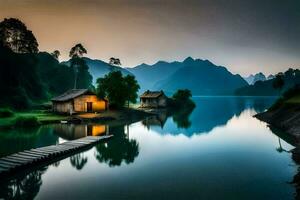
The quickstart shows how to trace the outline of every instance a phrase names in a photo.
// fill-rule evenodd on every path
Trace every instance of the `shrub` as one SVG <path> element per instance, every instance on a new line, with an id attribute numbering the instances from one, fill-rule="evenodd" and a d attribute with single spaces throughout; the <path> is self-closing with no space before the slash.
<path id="1" fill-rule="evenodd" d="M 4 109 L 0 109 L 0 118 L 4 118 L 9 117 L 15 116 L 14 115 L 13 111 L 7 108 L 2 108 Z"/>
<path id="2" fill-rule="evenodd" d="M 33 117 L 17 117 L 16 121 L 15 122 L 15 126 L 18 127 L 31 127 L 38 126 L 39 124 L 38 120 L 36 119 L 38 118 L 31 116 Z"/>
<path id="3" fill-rule="evenodd" d="M 300 94 L 300 89 L 299 85 L 297 85 L 289 89 L 282 94 L 282 97 L 281 97 L 277 100 L 276 101 L 268 110 L 271 111 L 273 111 L 281 107 L 285 102 L 287 100 L 299 94 Z"/>

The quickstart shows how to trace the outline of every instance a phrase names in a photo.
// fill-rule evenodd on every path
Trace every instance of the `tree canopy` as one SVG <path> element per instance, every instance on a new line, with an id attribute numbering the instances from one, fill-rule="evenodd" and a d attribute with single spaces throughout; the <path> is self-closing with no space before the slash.
<path id="1" fill-rule="evenodd" d="M 35 37 L 32 32 L 32 31 L 28 30 L 25 24 L 19 20 L 15 18 L 11 18 L 7 19 L 5 17 L 4 21 L 0 22 L 0 39 L 1 45 L 10 49 L 16 53 L 37 53 L 38 51 L 38 43 Z"/>
<path id="2" fill-rule="evenodd" d="M 88 66 L 82 56 L 87 53 L 87 51 L 80 42 L 73 47 L 72 47 L 69 53 L 69 55 L 71 59 L 70 61 L 71 65 L 70 65 L 74 72 L 74 89 L 79 88 L 90 88 L 92 84 L 92 77 L 88 70 L 89 69 Z"/>
<path id="3" fill-rule="evenodd" d="M 110 66 L 111 65 L 120 66 L 121 64 L 121 62 L 119 58 L 117 58 L 111 57 L 109 61 Z"/>
<path id="4" fill-rule="evenodd" d="M 54 50 L 51 54 L 57 61 L 60 55 L 60 51 L 58 50 Z"/>
<path id="5" fill-rule="evenodd" d="M 97 81 L 97 95 L 101 98 L 107 97 L 109 99 L 110 105 L 119 108 L 124 106 L 126 101 L 127 102 L 129 106 L 129 102 L 131 102 L 136 103 L 137 93 L 140 87 L 139 86 L 134 76 L 130 75 L 123 77 L 121 72 L 119 71 L 113 71 L 106 75 L 102 78 L 98 78 Z"/>
<path id="6" fill-rule="evenodd" d="M 274 89 L 282 90 L 281 89 L 283 88 L 284 84 L 283 74 L 277 74 L 273 81 L 272 85 Z M 290 72 L 288 70 L 286 73 L 288 77 Z"/>

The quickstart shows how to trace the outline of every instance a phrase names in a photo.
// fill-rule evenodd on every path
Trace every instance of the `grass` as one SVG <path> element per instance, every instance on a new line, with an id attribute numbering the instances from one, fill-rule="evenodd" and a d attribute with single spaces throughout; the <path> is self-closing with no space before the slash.
<path id="1" fill-rule="evenodd" d="M 7 108 L 1 108 L 0 111 L 0 118 L 5 118 L 14 116 L 14 112 L 11 110 Z"/>
<path id="2" fill-rule="evenodd" d="M 21 117 L 22 118 L 36 118 L 39 123 L 49 122 L 53 121 L 58 121 L 63 120 L 67 118 L 66 116 L 58 115 L 49 112 L 45 112 L 37 110 L 36 111 L 24 112 L 16 112 L 13 116 L 0 119 L 0 127 L 5 127 L 14 126 L 16 122 L 17 119 Z"/>
<path id="3" fill-rule="evenodd" d="M 293 104 L 300 104 L 300 95 L 298 95 L 296 96 L 291 98 L 286 101 L 286 103 Z"/>

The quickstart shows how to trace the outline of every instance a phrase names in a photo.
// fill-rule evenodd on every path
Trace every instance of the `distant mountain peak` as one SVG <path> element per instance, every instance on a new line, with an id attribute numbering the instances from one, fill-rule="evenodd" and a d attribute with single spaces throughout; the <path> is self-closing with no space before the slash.
<path id="1" fill-rule="evenodd" d="M 187 56 L 186 60 L 185 58 L 183 62 L 186 63 L 190 62 L 194 62 L 194 59 L 193 58 L 189 56 L 188 58 Z"/>

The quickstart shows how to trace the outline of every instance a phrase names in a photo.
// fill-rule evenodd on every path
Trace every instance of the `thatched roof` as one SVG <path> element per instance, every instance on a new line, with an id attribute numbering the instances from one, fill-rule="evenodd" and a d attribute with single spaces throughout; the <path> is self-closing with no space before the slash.
<path id="1" fill-rule="evenodd" d="M 59 96 L 52 98 L 51 101 L 67 101 L 75 98 L 82 95 L 87 94 L 94 95 L 95 93 L 91 91 L 90 91 L 87 89 L 71 89 Z"/>
<path id="2" fill-rule="evenodd" d="M 162 95 L 164 95 L 164 92 L 162 91 L 150 91 L 148 90 L 144 92 L 140 97 L 141 98 L 157 98 L 161 96 Z"/>

